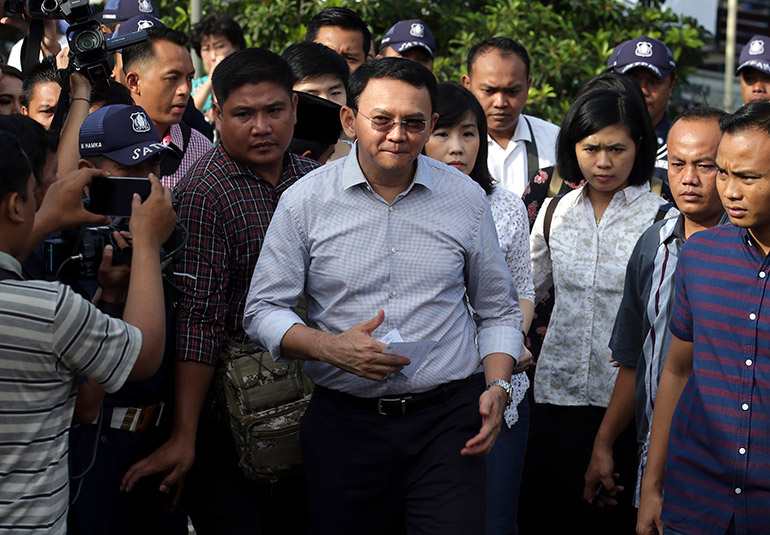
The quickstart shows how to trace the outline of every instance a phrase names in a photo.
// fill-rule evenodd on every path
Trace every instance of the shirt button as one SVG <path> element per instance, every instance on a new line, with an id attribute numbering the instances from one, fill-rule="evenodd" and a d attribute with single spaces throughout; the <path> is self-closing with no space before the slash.
<path id="1" fill-rule="evenodd" d="M 759 277 L 763 279 L 766 277 L 766 272 L 762 271 L 760 272 L 759 273 Z"/>
<path id="2" fill-rule="evenodd" d="M 396 297 L 398 293 L 395 289 L 390 292 L 392 294 L 390 295 Z"/>
<path id="3" fill-rule="evenodd" d="M 749 318 L 751 320 L 756 320 L 756 316 L 757 317 L 755 313 L 750 313 Z"/>
<path id="4" fill-rule="evenodd" d="M 394 254 L 396 253 L 396 249 L 394 246 L 393 248 L 391 248 L 390 252 L 392 253 L 390 254 Z"/>
<path id="5" fill-rule="evenodd" d="M 743 403 L 745 404 L 742 404 L 742 409 L 745 411 L 749 409 L 749 405 L 747 403 Z"/>
<path id="6" fill-rule="evenodd" d="M 735 494 L 741 494 L 742 490 L 741 488 L 735 488 Z"/>
<path id="7" fill-rule="evenodd" d="M 747 359 L 745 362 L 745 363 L 747 366 L 751 366 L 753 363 L 754 362 L 750 359 Z"/>
<path id="8" fill-rule="evenodd" d="M 746 449 L 742 447 L 738 450 L 741 455 L 744 455 L 746 453 Z"/>
<path id="9" fill-rule="evenodd" d="M 392 212 L 394 209 L 394 207 L 393 206 L 389 206 L 388 210 L 390 211 L 388 212 Z"/>

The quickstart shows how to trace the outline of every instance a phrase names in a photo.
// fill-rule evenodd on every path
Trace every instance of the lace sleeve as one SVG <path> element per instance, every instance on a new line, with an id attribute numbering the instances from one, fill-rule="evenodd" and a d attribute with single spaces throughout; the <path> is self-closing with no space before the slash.
<path id="1" fill-rule="evenodd" d="M 513 278 L 515 282 L 519 298 L 534 301 L 535 295 L 531 271 L 529 243 L 529 225 L 526 209 L 521 199 L 510 191 L 497 187 L 489 197 L 490 205 L 500 245 Z"/>

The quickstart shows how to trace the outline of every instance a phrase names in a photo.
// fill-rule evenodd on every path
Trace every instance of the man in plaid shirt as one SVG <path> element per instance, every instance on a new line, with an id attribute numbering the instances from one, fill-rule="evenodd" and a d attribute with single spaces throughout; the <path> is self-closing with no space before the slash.
<path id="1" fill-rule="evenodd" d="M 185 283 L 186 292 L 197 297 L 184 296 L 178 314 L 176 381 L 174 423 L 171 438 L 149 457 L 133 466 L 122 480 L 128 490 L 142 477 L 159 472 L 165 474 L 159 490 L 169 492 L 197 461 L 186 482 L 186 506 L 198 532 L 259 533 L 271 527 L 266 516 L 282 520 L 282 533 L 291 533 L 290 521 L 304 522 L 296 504 L 302 503 L 303 481 L 290 479 L 273 485 L 255 483 L 243 477 L 226 419 L 209 391 L 216 362 L 228 339 L 241 343 L 249 342 L 241 324 L 250 279 L 269 223 L 282 192 L 319 164 L 286 151 L 296 122 L 296 95 L 292 94 L 293 77 L 286 61 L 264 49 L 244 49 L 229 56 L 217 67 L 212 83 L 216 98 L 214 109 L 217 129 L 221 134 L 221 144 L 203 156 L 178 184 L 174 192 L 179 200 L 179 215 L 189 234 L 188 252 L 181 256 L 176 271 L 196 277 Z M 289 507 L 292 514 L 281 514 Z"/>

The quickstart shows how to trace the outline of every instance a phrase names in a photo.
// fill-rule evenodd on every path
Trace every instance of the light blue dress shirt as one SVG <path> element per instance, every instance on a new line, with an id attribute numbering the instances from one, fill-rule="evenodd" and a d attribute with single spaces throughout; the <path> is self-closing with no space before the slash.
<path id="1" fill-rule="evenodd" d="M 245 309 L 244 328 L 252 340 L 268 349 L 274 358 L 280 358 L 282 336 L 301 319 L 291 310 L 303 293 L 307 299 L 307 325 L 335 335 L 375 316 L 379 308 L 385 311 L 384 323 L 371 334 L 377 340 L 396 328 L 405 342 L 432 340 L 438 342 L 426 357 L 426 363 L 411 379 L 397 372 L 380 381 L 365 379 L 318 361 L 307 361 L 303 369 L 316 384 L 362 397 L 425 391 L 447 382 L 468 377 L 478 368 L 482 356 L 500 352 L 517 357 L 523 352 L 520 333 L 522 322 L 515 285 L 500 249 L 489 205 L 481 188 L 463 173 L 425 156 L 418 157 L 414 181 L 390 204 L 373 191 L 358 164 L 356 145 L 349 156 L 316 169 L 283 193 L 268 230 L 251 283 Z M 466 298 L 476 312 L 475 318 L 469 313 Z"/>

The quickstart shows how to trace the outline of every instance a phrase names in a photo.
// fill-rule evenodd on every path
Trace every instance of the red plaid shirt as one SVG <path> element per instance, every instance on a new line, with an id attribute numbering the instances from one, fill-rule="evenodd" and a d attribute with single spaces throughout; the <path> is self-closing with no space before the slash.
<path id="1" fill-rule="evenodd" d="M 316 162 L 287 152 L 284 156 L 282 174 L 276 187 L 230 157 L 220 145 L 196 162 L 176 187 L 175 194 L 179 201 L 178 213 L 189 234 L 187 248 L 193 250 L 182 254 L 175 267 L 176 272 L 193 275 L 197 280 L 181 277 L 176 280 L 186 291 L 203 298 L 182 297 L 178 311 L 177 360 L 189 360 L 215 364 L 227 337 L 241 343 L 248 341 L 242 326 L 244 306 L 251 279 L 268 226 L 282 192 L 307 173 L 320 165 Z"/>

